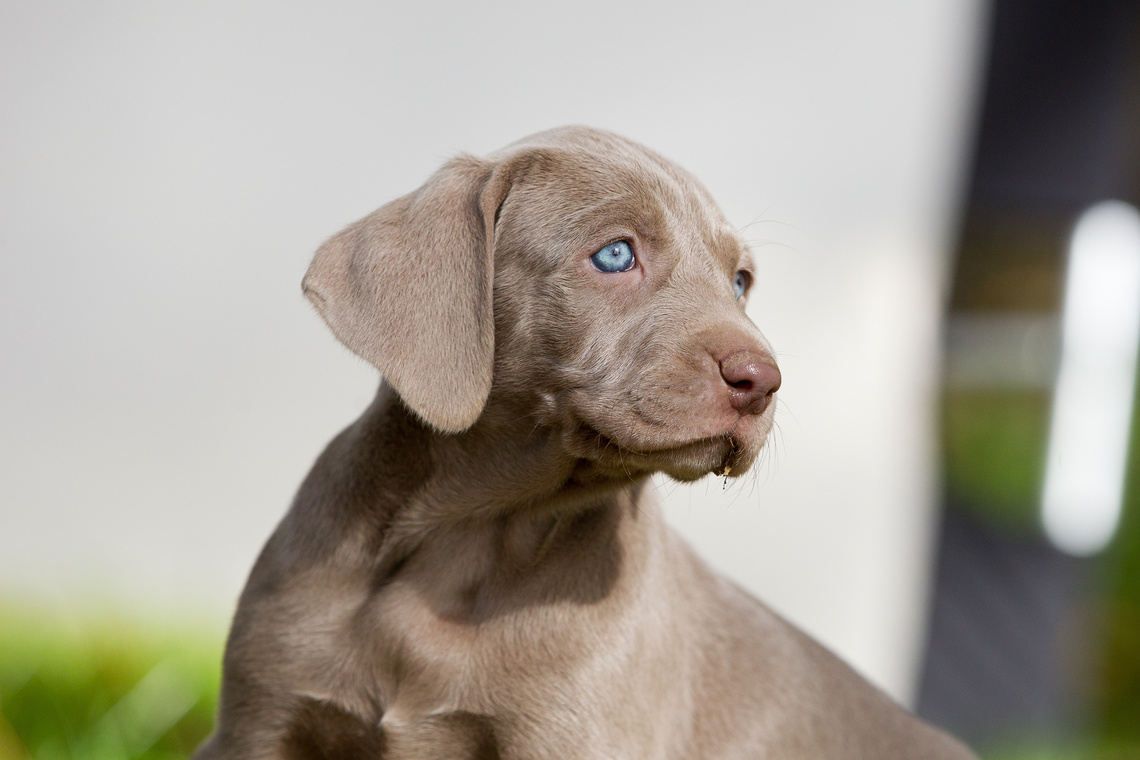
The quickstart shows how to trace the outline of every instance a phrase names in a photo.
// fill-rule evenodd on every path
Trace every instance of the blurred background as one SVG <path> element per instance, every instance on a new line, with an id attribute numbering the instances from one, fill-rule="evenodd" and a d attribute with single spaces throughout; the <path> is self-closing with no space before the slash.
<path id="1" fill-rule="evenodd" d="M 752 247 L 760 269 L 749 313 L 776 348 L 784 378 L 776 433 L 755 472 L 735 482 L 655 483 L 668 517 L 707 558 L 922 716 L 962 736 L 986 758 L 1140 758 L 1140 456 L 1133 419 L 1140 304 L 1140 3 L 1126 0 L 810 0 L 794 3 L 456 3 L 0 3 L 0 527 L 0 760 L 185 758 L 211 727 L 225 630 L 247 571 L 318 451 L 371 400 L 377 373 L 337 344 L 299 294 L 299 281 L 315 248 L 334 231 L 417 185 L 456 152 L 486 153 L 548 126 L 577 122 L 614 130 L 662 152 L 701 178 Z"/>

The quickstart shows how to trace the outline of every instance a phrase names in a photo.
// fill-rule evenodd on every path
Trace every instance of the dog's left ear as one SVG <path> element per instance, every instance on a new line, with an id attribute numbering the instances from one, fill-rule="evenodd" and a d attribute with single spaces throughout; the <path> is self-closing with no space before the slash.
<path id="1" fill-rule="evenodd" d="M 410 408 L 437 430 L 453 433 L 468 429 L 482 412 L 491 388 L 494 354 L 494 328 L 492 304 L 494 230 L 496 215 L 510 187 L 508 172 L 488 161 L 463 156 L 446 164 L 418 190 L 388 204 L 334 236 L 318 250 L 301 287 L 338 339 L 377 368 Z"/>

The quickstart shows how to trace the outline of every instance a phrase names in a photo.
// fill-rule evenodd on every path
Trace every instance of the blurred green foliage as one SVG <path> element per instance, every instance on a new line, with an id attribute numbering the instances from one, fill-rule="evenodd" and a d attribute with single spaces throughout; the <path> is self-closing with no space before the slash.
<path id="1" fill-rule="evenodd" d="M 1108 739 L 1119 742 L 1130 742 L 1137 748 L 1134 757 L 1140 759 L 1140 385 L 1133 413 L 1130 450 L 1123 512 L 1116 536 L 1103 561 L 1103 590 L 1099 608 L 1104 640 L 1095 680 L 1094 706 L 1099 732 Z"/>
<path id="2" fill-rule="evenodd" d="M 1046 390 L 977 388 L 948 390 L 943 397 L 943 462 L 948 494 L 953 507 L 973 512 L 994 528 L 1022 534 L 1040 534 L 1040 500 L 1044 474 L 1051 396 Z M 1134 412 L 1128 475 L 1121 522 L 1113 542 L 1105 554 L 1092 561 L 1097 583 L 1092 602 L 1093 670 L 1087 678 L 1090 732 L 1084 745 L 1066 748 L 1044 747 L 1037 749 L 1015 748 L 987 753 L 988 760 L 1140 760 L 1140 413 Z"/>
<path id="3" fill-rule="evenodd" d="M 1102 741 L 1062 746 L 1014 746 L 1009 748 L 993 750 L 983 754 L 983 760 L 1138 760 L 1138 746 L 1131 743 L 1113 743 Z"/>
<path id="4" fill-rule="evenodd" d="M 1021 534 L 1039 530 L 1039 508 L 1046 452 L 1051 395 L 1046 391 L 1019 389 L 987 389 L 950 389 L 943 396 L 943 449 L 946 484 L 952 503 L 957 507 L 979 513 L 989 523 Z"/>
<path id="5" fill-rule="evenodd" d="M 222 635 L 217 631 L 191 631 L 141 623 L 123 617 L 71 616 L 8 602 L 0 604 L 0 760 L 170 760 L 187 757 L 211 730 L 220 674 Z"/>

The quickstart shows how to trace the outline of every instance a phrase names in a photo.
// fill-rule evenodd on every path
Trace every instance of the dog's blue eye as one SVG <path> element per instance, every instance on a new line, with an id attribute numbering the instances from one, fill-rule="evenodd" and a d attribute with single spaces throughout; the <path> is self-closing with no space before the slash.
<path id="1" fill-rule="evenodd" d="M 736 272 L 733 282 L 733 287 L 735 295 L 738 299 L 742 298 L 747 290 L 749 282 L 749 275 L 742 270 Z"/>
<path id="2" fill-rule="evenodd" d="M 605 246 L 591 256 L 591 261 L 596 269 L 601 272 L 608 273 L 624 272 L 632 269 L 635 263 L 635 258 L 629 243 L 623 240 L 619 240 Z"/>

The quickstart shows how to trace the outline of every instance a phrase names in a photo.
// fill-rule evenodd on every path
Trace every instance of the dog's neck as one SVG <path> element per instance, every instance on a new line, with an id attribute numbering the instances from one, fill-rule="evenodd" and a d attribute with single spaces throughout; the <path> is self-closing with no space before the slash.
<path id="1" fill-rule="evenodd" d="M 420 420 L 386 384 L 382 384 L 375 400 L 357 422 L 332 444 L 339 472 L 326 475 L 347 480 L 353 505 L 362 510 L 374 537 L 382 540 L 376 549 L 382 564 L 391 569 L 433 536 L 446 532 L 470 535 L 473 541 L 487 540 L 489 526 L 494 526 L 495 551 L 517 554 L 516 561 L 533 562 L 557 526 L 592 512 L 624 513 L 635 504 L 648 476 L 617 479 L 598 475 L 589 464 L 567 453 L 561 434 L 554 426 L 534 425 L 531 418 L 505 405 L 491 406 L 471 429 L 456 435 L 439 434 Z"/>

